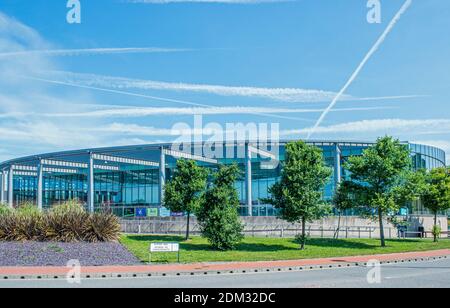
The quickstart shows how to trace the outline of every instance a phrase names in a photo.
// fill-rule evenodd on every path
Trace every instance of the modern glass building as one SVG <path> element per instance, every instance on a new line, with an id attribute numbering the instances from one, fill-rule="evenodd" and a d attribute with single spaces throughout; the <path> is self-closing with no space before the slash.
<path id="1" fill-rule="evenodd" d="M 0 163 L 1 178 L 0 201 L 14 207 L 29 200 L 44 209 L 68 200 L 76 199 L 85 204 L 91 212 L 103 208 L 111 208 L 117 215 L 128 217 L 179 216 L 183 213 L 171 213 L 160 204 L 166 181 L 170 179 L 178 159 L 195 159 L 200 165 L 213 169 L 220 164 L 237 163 L 242 171 L 241 177 L 235 184 L 241 203 L 240 213 L 244 216 L 272 216 L 276 214 L 272 206 L 264 204 L 259 200 L 268 197 L 268 188 L 278 180 L 285 154 L 285 146 L 288 141 L 268 145 L 263 143 L 239 142 L 210 145 L 205 143 L 185 145 L 181 148 L 172 144 L 156 144 L 80 150 L 45 154 L 26 157 Z M 374 144 L 369 142 L 315 141 L 309 143 L 322 149 L 327 164 L 335 171 L 324 191 L 324 198 L 330 200 L 333 196 L 336 186 L 347 174 L 343 164 L 349 156 L 361 155 L 362 151 Z M 445 166 L 446 158 L 443 150 L 434 147 L 404 142 L 410 148 L 414 169 L 429 169 Z"/>

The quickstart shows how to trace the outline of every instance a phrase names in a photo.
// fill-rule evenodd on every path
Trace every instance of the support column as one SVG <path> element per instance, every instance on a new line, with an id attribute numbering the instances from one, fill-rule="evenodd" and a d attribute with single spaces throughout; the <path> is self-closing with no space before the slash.
<path id="1" fill-rule="evenodd" d="M 248 141 L 245 145 L 246 160 L 245 165 L 245 173 L 246 201 L 248 209 L 249 216 L 253 216 L 253 212 L 252 187 L 252 162 L 251 157 L 252 154 L 250 150 L 249 144 Z"/>
<path id="2" fill-rule="evenodd" d="M 88 171 L 88 175 L 87 179 L 88 183 L 87 200 L 88 208 L 90 213 L 94 213 L 94 178 L 94 161 L 92 153 L 90 153 L 89 156 Z"/>
<path id="3" fill-rule="evenodd" d="M 6 171 L 2 170 L 0 180 L 1 181 L 0 188 L 0 204 L 3 204 L 5 201 L 5 172 Z"/>
<path id="4" fill-rule="evenodd" d="M 37 172 L 37 206 L 40 211 L 42 211 L 43 207 L 43 171 L 42 160 L 40 160 L 38 165 Z"/>
<path id="5" fill-rule="evenodd" d="M 13 196 L 14 198 L 13 191 L 14 193 L 13 176 L 14 172 L 13 171 L 13 166 L 11 165 L 9 169 L 8 176 L 8 204 L 10 208 L 13 208 L 14 203 Z"/>
<path id="6" fill-rule="evenodd" d="M 342 181 L 341 162 L 341 151 L 340 147 L 338 143 L 336 143 L 335 146 L 335 160 L 334 171 L 335 185 L 335 189 L 337 189 L 339 185 Z"/>
<path id="7" fill-rule="evenodd" d="M 159 173 L 159 192 L 160 204 L 163 205 L 164 201 L 164 195 L 166 179 L 166 159 L 164 151 L 164 147 L 161 147 L 160 152 L 160 159 L 159 164 L 160 162 Z"/>

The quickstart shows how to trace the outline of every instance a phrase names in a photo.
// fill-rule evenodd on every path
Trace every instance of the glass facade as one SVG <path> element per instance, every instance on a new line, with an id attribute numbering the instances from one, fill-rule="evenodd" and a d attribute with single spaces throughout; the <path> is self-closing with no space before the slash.
<path id="1" fill-rule="evenodd" d="M 93 208 L 111 208 L 117 215 L 135 217 L 180 215 L 180 213 L 169 213 L 160 206 L 161 177 L 163 173 L 167 181 L 171 179 L 178 157 L 169 154 L 165 155 L 165 167 L 163 171 L 158 165 L 161 159 L 161 147 L 170 148 L 170 145 L 152 145 L 147 147 L 126 147 L 98 150 L 53 154 L 46 155 L 47 164 L 58 165 L 58 170 L 49 166 L 43 169 L 42 182 L 42 207 L 47 208 L 65 201 L 75 199 L 87 204 L 89 192 L 89 153 L 95 152 L 103 155 L 106 153 L 115 159 L 107 160 L 95 159 L 93 168 Z M 262 153 L 257 152 L 250 156 L 245 156 L 245 144 L 232 145 L 231 154 L 239 158 L 218 158 L 217 162 L 221 164 L 237 163 L 241 170 L 241 176 L 235 184 L 241 204 L 240 214 L 244 216 L 276 216 L 276 210 L 270 205 L 264 204 L 262 200 L 269 197 L 269 188 L 280 179 L 282 164 L 268 165 L 269 159 Z M 0 164 L 3 173 L 2 190 L 3 200 L 7 200 L 9 193 L 9 171 L 13 165 L 13 204 L 18 205 L 24 202 L 38 202 L 38 168 L 40 160 L 35 157 L 31 157 Z M 371 143 L 341 142 L 310 142 L 323 150 L 325 163 L 333 169 L 333 174 L 323 193 L 324 199 L 331 200 L 340 177 L 344 178 L 349 176 L 343 166 L 349 156 L 360 155 Z M 414 169 L 429 169 L 445 166 L 445 152 L 437 148 L 418 144 L 408 144 L 411 152 Z M 213 169 L 218 165 L 197 156 L 198 148 L 192 147 L 192 158 L 198 160 L 200 165 Z M 280 162 L 284 160 L 284 142 L 280 142 L 278 155 Z M 246 180 L 251 175 L 251 201 L 247 200 L 248 191 Z M 227 157 L 225 146 L 219 157 Z M 424 210 L 417 207 L 417 211 Z"/>

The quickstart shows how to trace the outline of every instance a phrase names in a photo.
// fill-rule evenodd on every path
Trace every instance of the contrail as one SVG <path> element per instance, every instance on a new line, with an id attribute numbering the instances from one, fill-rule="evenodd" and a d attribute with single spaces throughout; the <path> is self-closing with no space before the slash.
<path id="1" fill-rule="evenodd" d="M 124 91 L 108 89 L 95 87 L 64 82 L 33 77 L 22 76 L 22 78 L 32 80 L 53 84 L 66 86 L 99 91 L 116 94 L 132 96 L 141 98 L 154 100 L 167 102 L 190 106 L 212 108 L 216 106 L 203 104 L 182 100 L 158 97 Z M 270 113 L 253 112 L 248 114 L 256 115 L 264 117 L 275 118 L 288 120 L 301 121 L 311 121 L 311 119 L 294 117 L 284 116 L 279 115 Z"/>
<path id="2" fill-rule="evenodd" d="M 283 108 L 261 107 L 245 107 L 241 106 L 219 107 L 211 107 L 207 108 L 199 107 L 185 107 L 181 108 L 167 107 L 160 107 L 110 106 L 109 109 L 101 109 L 93 111 L 84 111 L 69 113 L 46 113 L 24 112 L 13 112 L 0 114 L 0 119 L 5 118 L 14 118 L 35 116 L 44 117 L 88 117 L 105 118 L 109 117 L 118 118 L 155 116 L 172 115 L 202 115 L 247 114 L 262 113 L 266 114 L 305 113 L 321 113 L 324 109 L 295 109 Z M 364 111 L 394 109 L 391 107 L 358 107 L 356 108 L 338 108 L 331 110 L 333 112 Z M 101 106 L 96 105 L 97 108 Z"/>
<path id="3" fill-rule="evenodd" d="M 367 97 L 357 98 L 354 100 L 359 101 L 371 101 L 386 100 L 407 99 L 422 98 L 431 97 L 431 95 L 399 95 L 397 96 L 393 96 L 375 97 Z"/>
<path id="4" fill-rule="evenodd" d="M 83 85 L 114 89 L 127 90 L 133 89 L 148 90 L 181 91 L 212 94 L 222 96 L 237 96 L 244 97 L 259 98 L 283 102 L 296 103 L 316 103 L 329 102 L 335 97 L 337 93 L 323 90 L 311 89 L 289 88 L 268 88 L 248 86 L 234 86 L 203 84 L 195 84 L 179 82 L 178 83 L 170 82 L 137 79 L 91 74 L 86 74 L 63 71 L 42 71 L 47 75 L 45 78 Z M 413 95 L 374 97 L 368 97 L 360 98 L 349 95 L 345 95 L 341 97 L 341 101 L 358 101 L 381 100 L 402 99 L 420 97 L 417 95 Z M 51 77 L 47 77 L 49 73 Z"/>
<path id="5" fill-rule="evenodd" d="M 159 48 L 152 47 L 150 48 L 103 48 L 81 49 L 65 49 L 43 50 L 27 50 L 11 52 L 6 52 L 0 53 L 0 57 L 13 57 L 18 56 L 33 55 L 62 56 L 74 56 L 85 55 L 108 54 L 114 54 L 137 53 L 162 53 L 181 52 L 192 51 L 192 49 L 181 49 Z"/>
<path id="6" fill-rule="evenodd" d="M 336 96 L 329 106 L 327 107 L 318 120 L 315 125 L 308 134 L 307 139 L 309 140 L 316 130 L 322 123 L 323 121 L 336 104 L 340 98 L 354 81 L 357 77 L 366 64 L 372 56 L 379 48 L 401 17 L 407 10 L 412 4 L 412 0 L 407 0 L 395 16 L 386 29 L 357 68 L 345 85 Z"/>

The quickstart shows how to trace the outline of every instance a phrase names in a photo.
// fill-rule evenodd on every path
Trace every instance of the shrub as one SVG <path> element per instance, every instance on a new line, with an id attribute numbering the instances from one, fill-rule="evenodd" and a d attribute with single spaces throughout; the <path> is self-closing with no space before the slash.
<path id="1" fill-rule="evenodd" d="M 239 173 L 239 168 L 235 165 L 228 167 L 222 167 L 216 172 L 214 182 L 205 194 L 202 206 L 197 215 L 201 231 L 203 237 L 207 238 L 213 248 L 224 251 L 234 249 L 243 238 L 242 232 L 243 228 L 238 212 L 239 201 L 238 194 L 233 185 Z"/>
<path id="2" fill-rule="evenodd" d="M 84 241 L 91 242 L 118 241 L 120 233 L 120 224 L 118 218 L 109 213 L 104 213 L 88 214 L 80 203 L 74 201 L 70 201 L 55 207 L 48 212 L 44 213 L 40 212 L 35 205 L 28 203 L 21 205 L 16 211 L 0 205 L 0 241 L 43 241 L 76 242 Z"/>
<path id="3" fill-rule="evenodd" d="M 66 242 L 76 242 L 85 240 L 83 236 L 89 216 L 80 204 L 72 202 L 67 202 L 53 208 L 46 216 L 46 238 L 53 241 Z"/>
<path id="4" fill-rule="evenodd" d="M 295 235 L 295 237 L 294 242 L 300 245 L 303 243 L 307 242 L 309 239 L 309 237 L 306 233 L 305 235 L 301 234 L 299 234 Z"/>
<path id="5" fill-rule="evenodd" d="M 15 221 L 15 227 L 13 233 L 14 240 L 19 241 L 30 241 L 32 240 L 41 241 L 45 239 L 45 219 L 44 215 L 40 212 L 34 204 L 30 203 L 25 203 L 21 205 L 16 211 L 12 213 L 12 217 Z"/>
<path id="6" fill-rule="evenodd" d="M 20 204 L 19 207 L 15 210 L 17 214 L 25 216 L 31 216 L 41 214 L 41 213 L 37 207 L 32 203 L 28 202 L 27 202 Z"/>
<path id="7" fill-rule="evenodd" d="M 71 200 L 55 206 L 49 211 L 52 213 L 58 215 L 64 215 L 68 213 L 70 213 L 74 215 L 82 215 L 86 213 L 85 209 L 79 201 L 75 200 Z"/>
<path id="8" fill-rule="evenodd" d="M 12 209 L 7 206 L 8 205 L 2 204 L 0 202 L 0 216 L 7 215 L 5 214 L 10 214 L 12 210 Z"/>
<path id="9" fill-rule="evenodd" d="M 432 235 L 434 236 L 436 243 L 441 236 L 442 234 L 442 228 L 438 225 L 434 225 L 432 229 Z"/>
<path id="10" fill-rule="evenodd" d="M 120 236 L 121 228 L 119 220 L 115 215 L 109 213 L 103 212 L 105 213 L 96 213 L 90 216 L 86 223 L 86 227 L 84 231 L 84 240 L 88 242 L 99 242 L 118 241 Z"/>
<path id="11" fill-rule="evenodd" d="M 15 231 L 17 222 L 15 213 L 14 212 L 10 210 L 11 211 L 0 211 L 0 241 L 11 241 L 15 240 Z"/>

